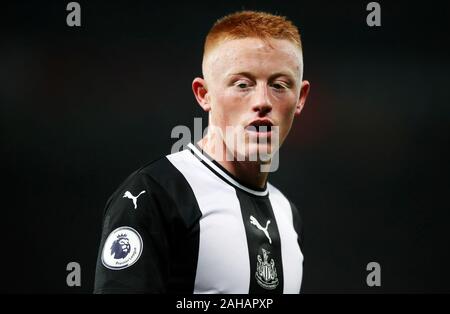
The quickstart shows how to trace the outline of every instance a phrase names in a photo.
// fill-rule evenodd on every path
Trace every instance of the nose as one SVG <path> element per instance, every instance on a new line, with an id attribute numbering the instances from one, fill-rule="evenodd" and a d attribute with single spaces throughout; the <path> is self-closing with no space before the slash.
<path id="1" fill-rule="evenodd" d="M 254 101 L 253 110 L 254 111 L 258 113 L 258 116 L 263 116 L 270 112 L 272 109 L 272 105 L 269 98 L 268 91 L 268 87 L 263 85 L 261 85 L 256 89 L 256 93 Z"/>

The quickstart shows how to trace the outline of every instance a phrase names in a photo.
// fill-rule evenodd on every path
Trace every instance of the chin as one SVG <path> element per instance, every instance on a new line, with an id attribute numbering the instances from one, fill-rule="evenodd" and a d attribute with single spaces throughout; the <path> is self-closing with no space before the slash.
<path id="1" fill-rule="evenodd" d="M 248 143 L 246 153 L 246 160 L 251 161 L 266 162 L 270 160 L 270 156 L 272 153 L 272 147 L 270 143 L 263 143 L 265 144 L 257 143 Z"/>

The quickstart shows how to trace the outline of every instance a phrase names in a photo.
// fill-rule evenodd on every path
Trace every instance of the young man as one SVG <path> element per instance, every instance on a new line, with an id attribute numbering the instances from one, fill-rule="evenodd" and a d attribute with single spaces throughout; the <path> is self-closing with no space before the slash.
<path id="1" fill-rule="evenodd" d="M 268 172 L 262 170 L 287 136 L 295 116 L 300 114 L 309 91 L 309 82 L 302 80 L 303 67 L 301 42 L 297 28 L 285 18 L 261 12 L 243 11 L 225 17 L 215 22 L 206 39 L 203 60 L 203 78 L 195 78 L 192 84 L 194 94 L 199 104 L 210 115 L 207 135 L 196 144 L 189 144 L 186 150 L 172 154 L 146 165 L 131 175 L 110 198 L 106 206 L 102 237 L 97 265 L 94 292 L 101 293 L 300 293 L 303 269 L 303 257 L 301 249 L 301 221 L 296 208 L 281 192 L 267 182 Z M 232 144 L 237 137 L 239 146 Z"/>

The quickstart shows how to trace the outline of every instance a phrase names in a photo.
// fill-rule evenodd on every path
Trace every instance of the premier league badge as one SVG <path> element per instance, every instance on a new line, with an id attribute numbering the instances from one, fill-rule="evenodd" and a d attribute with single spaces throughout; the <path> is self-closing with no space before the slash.
<path id="1" fill-rule="evenodd" d="M 131 266 L 137 261 L 142 253 L 143 247 L 143 242 L 141 237 L 137 231 L 130 227 L 119 227 L 110 233 L 105 242 L 102 253 L 102 262 L 105 267 L 112 270 L 120 270 Z"/>

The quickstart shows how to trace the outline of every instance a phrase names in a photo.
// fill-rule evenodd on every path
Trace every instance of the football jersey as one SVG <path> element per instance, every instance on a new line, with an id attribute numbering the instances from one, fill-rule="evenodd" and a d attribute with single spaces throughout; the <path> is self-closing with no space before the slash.
<path id="1" fill-rule="evenodd" d="M 303 256 L 301 248 L 302 223 L 296 207 L 277 189 L 268 182 L 262 189 L 252 188 L 243 183 L 205 153 L 196 145 L 190 143 L 186 149 L 166 156 L 144 166 L 129 176 L 109 199 L 106 205 L 95 279 L 94 293 L 219 293 L 234 294 L 299 293 L 303 275 Z"/>

